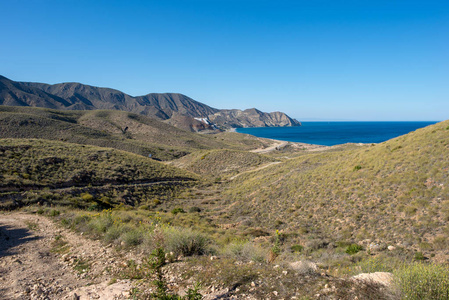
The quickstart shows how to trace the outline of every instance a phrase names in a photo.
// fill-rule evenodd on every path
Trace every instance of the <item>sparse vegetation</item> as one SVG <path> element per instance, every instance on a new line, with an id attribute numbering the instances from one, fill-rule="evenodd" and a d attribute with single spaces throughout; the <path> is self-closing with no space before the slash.
<path id="1" fill-rule="evenodd" d="M 56 141 L 32 139 L 2 139 L 0 145 L 0 204 L 5 210 L 23 206 L 42 216 L 47 216 L 65 227 L 114 247 L 118 253 L 135 251 L 147 256 L 154 254 L 147 263 L 127 258 L 116 278 L 150 280 L 150 268 L 158 279 L 157 290 L 153 297 L 161 299 L 180 299 L 173 287 L 166 284 L 166 272 L 178 273 L 188 299 L 199 299 L 199 290 L 191 287 L 192 282 L 202 282 L 202 287 L 228 288 L 228 296 L 244 294 L 260 298 L 276 291 L 276 296 L 282 298 L 313 298 L 317 294 L 343 299 L 362 298 L 367 295 L 374 299 L 385 299 L 386 295 L 407 299 L 447 299 L 447 267 L 436 263 L 445 258 L 449 237 L 447 223 L 449 219 L 448 134 L 447 121 L 377 145 L 349 146 L 318 152 L 291 149 L 287 152 L 263 155 L 242 151 L 260 144 L 251 139 L 245 141 L 239 137 L 225 150 L 226 144 L 234 138 L 229 133 L 192 139 L 187 147 L 167 143 L 154 153 L 172 161 L 168 165 L 143 156 L 114 149 Z M 152 122 L 140 117 L 99 111 L 95 112 L 65 112 L 58 116 L 62 121 L 92 129 L 98 127 L 99 120 L 108 122 L 106 135 L 121 135 L 123 145 L 148 145 L 149 135 L 130 126 L 125 130 L 125 121 L 129 119 L 151 127 Z M 394 272 L 395 296 L 376 283 L 357 283 L 348 278 L 354 275 L 374 272 Z M 66 240 L 57 236 L 52 243 L 52 253 L 65 254 L 71 250 Z M 34 121 L 38 116 L 42 122 L 55 119 L 55 112 L 50 110 L 29 110 Z M 93 262 L 79 257 L 72 266 L 81 274 L 87 273 Z M 15 117 L 0 114 L 0 122 L 15 122 Z M 143 298 L 147 295 L 136 287 L 131 296 Z M 9 113 L 21 115 L 24 111 L 9 109 Z M 30 223 L 27 228 L 35 231 L 38 225 Z"/>
<path id="2" fill-rule="evenodd" d="M 394 273 L 396 286 L 400 294 L 401 299 L 410 299 L 414 300 L 423 299 L 449 299 L 449 269 L 446 265 L 415 263 L 396 270 Z"/>
<path id="3" fill-rule="evenodd" d="M 444 199 L 449 198 L 449 179 L 445 171 L 449 166 L 445 158 L 448 154 L 448 133 L 445 129 L 449 121 L 445 121 L 377 145 L 369 145 L 343 150 L 318 153 L 308 153 L 261 170 L 240 175 L 238 181 L 230 181 L 224 188 L 224 197 L 231 210 L 227 213 L 231 222 L 243 215 L 254 224 L 264 224 L 267 229 L 276 229 L 289 233 L 302 232 L 302 239 L 291 239 L 290 243 L 318 240 L 333 244 L 342 239 L 358 243 L 368 239 L 373 240 L 378 239 L 390 245 L 403 241 L 408 245 L 407 250 L 410 254 L 421 245 L 430 245 L 424 249 L 420 249 L 426 257 L 436 253 L 441 241 L 447 240 L 449 231 L 444 229 L 448 213 Z M 432 236 L 426 234 L 430 230 L 440 236 L 435 244 Z M 304 243 L 306 252 L 311 248 Z M 317 246 L 310 249 L 316 251 Z"/>
<path id="4" fill-rule="evenodd" d="M 219 182 L 224 175 L 235 175 L 246 170 L 268 163 L 276 161 L 273 158 L 255 153 L 243 151 L 229 150 L 210 150 L 204 153 L 204 151 L 193 153 L 184 157 L 173 163 L 175 166 L 179 166 L 187 170 L 203 176 L 213 176 L 215 182 Z"/>
<path id="5" fill-rule="evenodd" d="M 160 160 L 174 160 L 199 149 L 225 149 L 248 150 L 261 147 L 269 142 L 246 135 L 228 132 L 218 133 L 213 136 L 196 134 L 182 130 L 153 118 L 131 113 L 119 111 L 105 111 L 101 110 L 89 111 L 61 111 L 49 109 L 26 107 L 16 107 L 0 106 L 0 138 L 32 138 L 54 140 L 59 140 L 72 143 L 112 148 L 134 153 L 147 157 L 151 154 L 152 158 Z M 126 133 L 122 131 L 127 127 Z"/>

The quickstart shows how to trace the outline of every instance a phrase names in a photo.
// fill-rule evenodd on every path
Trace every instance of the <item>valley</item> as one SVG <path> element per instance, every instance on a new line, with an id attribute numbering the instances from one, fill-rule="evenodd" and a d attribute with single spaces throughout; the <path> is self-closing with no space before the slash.
<path id="1" fill-rule="evenodd" d="M 64 111 L 40 108 L 0 106 L 0 220 L 2 245 L 0 263 L 3 278 L 0 282 L 1 294 L 12 299 L 88 299 L 89 295 L 102 299 L 164 299 L 165 295 L 177 295 L 186 299 L 201 294 L 204 299 L 400 299 L 417 292 L 438 293 L 446 287 L 449 233 L 447 225 L 449 201 L 448 184 L 449 121 L 441 122 L 379 144 L 349 144 L 327 147 L 271 140 L 232 132 L 201 134 L 183 130 L 149 117 L 126 112 L 106 110 L 82 111 Z M 432 284 L 443 288 L 427 291 L 406 274 L 433 274 Z M 153 284 L 154 278 L 162 278 L 160 288 Z M 64 275 L 57 273 L 62 267 Z"/>

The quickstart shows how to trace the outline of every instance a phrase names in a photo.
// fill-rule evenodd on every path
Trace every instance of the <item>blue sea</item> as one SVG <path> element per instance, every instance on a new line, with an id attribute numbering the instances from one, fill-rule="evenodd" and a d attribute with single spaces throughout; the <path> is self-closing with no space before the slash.
<path id="1" fill-rule="evenodd" d="M 395 122 L 391 121 L 389 122 L 302 122 L 302 126 L 298 127 L 270 127 L 248 128 L 238 128 L 236 132 L 249 134 L 260 137 L 295 142 L 330 146 L 339 144 L 350 143 L 379 143 L 408 133 L 420 128 L 437 123 L 436 121 L 419 121 Z"/>

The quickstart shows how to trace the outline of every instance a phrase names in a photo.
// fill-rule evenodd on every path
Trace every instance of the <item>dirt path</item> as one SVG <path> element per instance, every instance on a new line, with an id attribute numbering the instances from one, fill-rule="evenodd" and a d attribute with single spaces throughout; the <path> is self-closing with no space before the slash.
<path id="1" fill-rule="evenodd" d="M 251 152 L 256 153 L 267 153 L 275 150 L 280 149 L 286 146 L 289 142 L 285 141 L 280 141 L 274 140 L 277 142 L 266 148 L 261 148 L 253 150 L 249 151 Z"/>
<path id="2" fill-rule="evenodd" d="M 275 161 L 277 162 L 272 162 L 256 168 L 254 169 L 248 170 L 240 173 L 229 178 L 229 180 L 232 180 L 246 173 L 255 172 L 273 165 L 281 163 L 281 161 Z"/>
<path id="3" fill-rule="evenodd" d="M 87 239 L 70 231 L 58 227 L 45 217 L 15 212 L 16 213 L 0 213 L 0 299 L 124 299 L 131 287 L 130 283 L 126 281 L 118 281 L 112 285 L 108 285 L 112 277 L 111 272 L 118 267 L 117 255 L 112 248 L 103 247 L 99 242 Z"/>
<path id="4" fill-rule="evenodd" d="M 330 149 L 332 147 L 319 145 L 294 142 L 283 141 L 277 140 L 273 140 L 274 144 L 266 148 L 261 148 L 253 150 L 250 151 L 250 152 L 262 154 L 263 153 L 268 153 L 276 150 L 280 150 L 289 145 L 294 148 L 309 151 L 322 151 Z"/>

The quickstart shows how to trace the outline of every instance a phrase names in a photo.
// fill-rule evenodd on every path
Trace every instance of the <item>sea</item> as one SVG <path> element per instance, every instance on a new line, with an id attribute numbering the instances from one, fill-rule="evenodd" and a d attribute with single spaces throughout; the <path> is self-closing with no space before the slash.
<path id="1" fill-rule="evenodd" d="M 388 140 L 408 133 L 429 125 L 437 123 L 437 121 L 397 121 L 369 122 L 362 121 L 358 122 L 301 122 L 303 126 L 295 127 L 269 127 L 247 128 L 239 128 L 235 131 L 242 133 L 249 134 L 254 136 L 279 140 L 329 146 L 347 143 L 380 143 Z"/>

